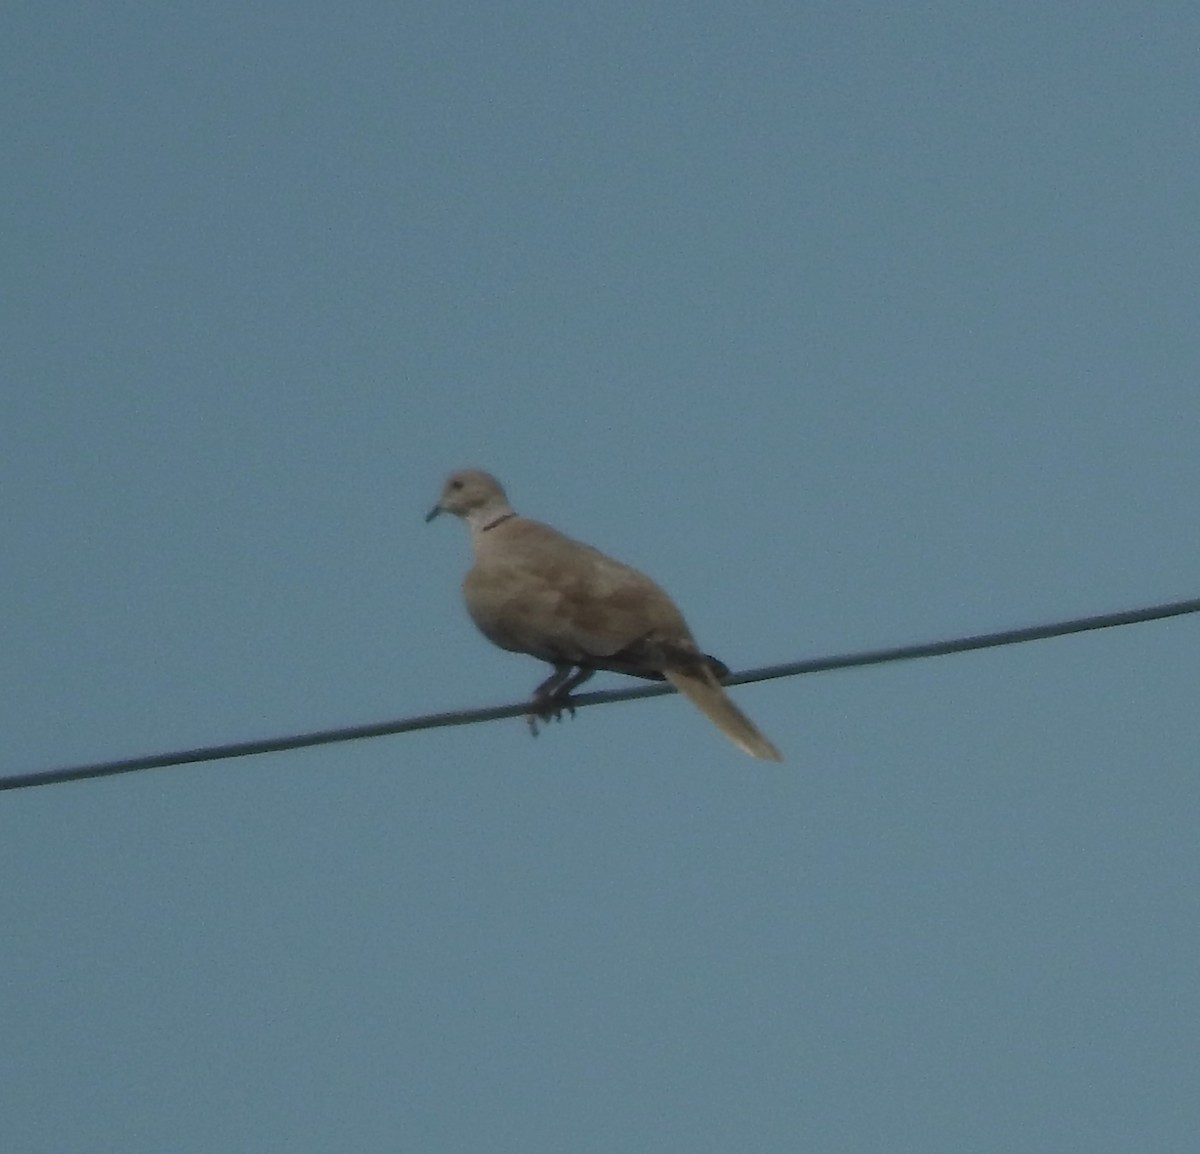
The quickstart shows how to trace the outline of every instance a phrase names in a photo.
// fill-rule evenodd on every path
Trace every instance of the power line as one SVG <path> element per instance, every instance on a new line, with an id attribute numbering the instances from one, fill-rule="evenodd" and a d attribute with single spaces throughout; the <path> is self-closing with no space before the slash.
<path id="1" fill-rule="evenodd" d="M 10 790 L 160 768 L 264 754 L 443 727 L 464 725 L 525 715 L 529 703 L 523 703 L 422 715 L 405 719 L 265 739 L 245 741 L 71 767 L 0 777 L 0 790 Z M 945 640 L 856 652 L 751 669 L 725 678 L 726 685 L 746 684 L 804 674 L 938 656 L 1021 643 L 1200 612 L 1200 598 L 1149 607 Z M 573 695 L 570 701 L 577 708 L 663 696 L 677 692 L 672 686 L 656 685 Z"/>

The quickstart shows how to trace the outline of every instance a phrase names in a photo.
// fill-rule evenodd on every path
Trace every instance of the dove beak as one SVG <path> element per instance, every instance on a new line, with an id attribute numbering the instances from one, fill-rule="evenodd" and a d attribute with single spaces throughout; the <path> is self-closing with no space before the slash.
<path id="1" fill-rule="evenodd" d="M 436 504 L 428 513 L 425 517 L 425 522 L 428 523 L 437 517 L 443 510 L 440 504 Z"/>

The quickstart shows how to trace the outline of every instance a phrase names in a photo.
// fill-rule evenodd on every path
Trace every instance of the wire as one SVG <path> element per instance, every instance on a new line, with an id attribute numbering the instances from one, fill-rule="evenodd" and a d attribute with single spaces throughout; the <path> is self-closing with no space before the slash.
<path id="1" fill-rule="evenodd" d="M 423 715 L 410 718 L 259 740 L 245 741 L 71 767 L 0 777 L 0 790 L 10 790 L 174 766 L 278 752 L 443 727 L 471 724 L 525 715 L 528 702 Z M 1200 598 L 1149 607 L 952 639 L 836 655 L 753 669 L 726 677 L 724 685 L 738 685 L 825 671 L 924 658 L 1021 643 L 1200 612 Z M 577 708 L 656 697 L 677 692 L 671 685 L 657 685 L 572 695 L 571 704 Z"/>

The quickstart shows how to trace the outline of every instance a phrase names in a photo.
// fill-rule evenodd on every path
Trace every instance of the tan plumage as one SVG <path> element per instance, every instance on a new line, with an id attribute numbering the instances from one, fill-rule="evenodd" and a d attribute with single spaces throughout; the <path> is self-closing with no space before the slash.
<path id="1" fill-rule="evenodd" d="M 530 715 L 546 719 L 569 707 L 569 692 L 599 669 L 672 682 L 742 750 L 756 757 L 780 761 L 782 756 L 726 694 L 718 679 L 727 672 L 724 665 L 700 651 L 678 609 L 664 591 L 646 575 L 539 522 L 515 515 L 496 479 L 481 470 L 463 470 L 450 475 L 427 521 L 444 511 L 460 516 L 469 527 L 476 561 L 463 580 L 464 600 L 477 627 L 499 647 L 537 657 L 552 664 L 556 672 L 535 690 Z"/>
<path id="2" fill-rule="evenodd" d="M 663 672 L 668 680 L 709 718 L 726 737 L 745 752 L 757 758 L 782 762 L 782 755 L 726 693 L 710 669 L 667 668 Z"/>

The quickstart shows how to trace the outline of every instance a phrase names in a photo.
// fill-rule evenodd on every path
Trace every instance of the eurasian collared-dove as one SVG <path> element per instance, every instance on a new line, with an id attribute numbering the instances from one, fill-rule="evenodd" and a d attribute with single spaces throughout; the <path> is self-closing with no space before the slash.
<path id="1" fill-rule="evenodd" d="M 569 692 L 601 669 L 657 680 L 667 679 L 701 709 L 734 744 L 755 757 L 779 761 L 782 755 L 728 697 L 718 679 L 729 670 L 699 650 L 679 610 L 660 587 L 641 573 L 547 526 L 514 513 L 498 480 L 482 470 L 469 469 L 451 473 L 427 521 L 446 511 L 467 522 L 476 561 L 462 582 L 466 606 L 477 627 L 497 646 L 537 657 L 554 665 L 554 674 L 534 690 L 529 719 L 556 717 L 570 707 Z"/>

